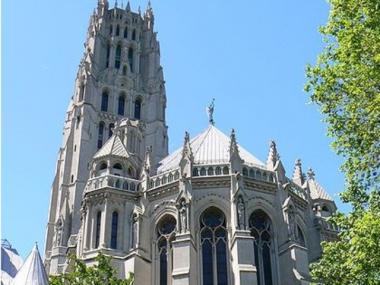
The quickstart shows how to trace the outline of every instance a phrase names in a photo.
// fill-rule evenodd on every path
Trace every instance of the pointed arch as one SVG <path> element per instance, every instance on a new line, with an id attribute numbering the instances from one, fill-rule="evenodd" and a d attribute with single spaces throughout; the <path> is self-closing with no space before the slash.
<path id="1" fill-rule="evenodd" d="M 111 240 L 110 245 L 111 249 L 117 249 L 117 243 L 118 229 L 119 215 L 117 211 L 115 211 L 112 213 L 111 228 Z"/>
<path id="2" fill-rule="evenodd" d="M 157 255 L 156 260 L 158 260 L 157 269 L 157 274 L 156 279 L 159 280 L 159 285 L 168 285 L 169 277 L 172 270 L 172 243 L 175 239 L 175 231 L 177 224 L 176 219 L 170 214 L 166 214 L 162 217 L 161 217 L 156 225 L 156 253 Z"/>
<path id="3" fill-rule="evenodd" d="M 115 57 L 115 67 L 116 69 L 120 69 L 121 59 L 121 55 L 122 47 L 120 43 L 119 43 L 116 48 Z"/>
<path id="4" fill-rule="evenodd" d="M 105 91 L 107 90 L 103 91 L 101 98 L 101 111 L 106 112 L 108 111 L 108 104 L 109 96 L 107 91 Z"/>
<path id="5" fill-rule="evenodd" d="M 102 147 L 103 143 L 104 131 L 105 127 L 105 124 L 102 120 L 99 124 L 98 131 L 98 135 L 97 148 L 100 149 Z"/>
<path id="6" fill-rule="evenodd" d="M 134 118 L 137 119 L 141 119 L 141 114 L 142 102 L 141 98 L 137 98 L 135 101 L 134 112 Z"/>
<path id="7" fill-rule="evenodd" d="M 133 73 L 134 71 L 134 51 L 132 47 L 131 46 L 128 50 L 128 61 L 130 69 L 130 72 Z"/>
<path id="8" fill-rule="evenodd" d="M 202 284 L 207 285 L 217 284 L 228 285 L 228 260 L 227 256 L 228 252 L 228 237 L 225 214 L 217 207 L 211 206 L 202 212 L 199 223 L 200 225 L 200 239 L 202 278 Z"/>
<path id="9" fill-rule="evenodd" d="M 119 96 L 118 101 L 118 115 L 124 116 L 125 114 L 125 97 L 126 99 L 125 93 L 121 93 Z"/>
<path id="10" fill-rule="evenodd" d="M 128 37 L 128 27 L 126 27 L 125 26 L 123 35 L 126 40 Z"/>
<path id="11" fill-rule="evenodd" d="M 274 245 L 273 238 L 273 229 L 272 222 L 269 216 L 262 209 L 258 209 L 253 211 L 249 219 L 249 225 L 251 234 L 254 238 L 254 243 L 253 248 L 256 268 L 257 270 L 257 284 L 262 285 L 273 285 L 274 275 L 273 265 L 274 263 L 274 257 L 272 253 Z"/>
<path id="12" fill-rule="evenodd" d="M 120 27 L 118 24 L 116 27 L 116 36 L 119 36 L 120 34 Z"/>

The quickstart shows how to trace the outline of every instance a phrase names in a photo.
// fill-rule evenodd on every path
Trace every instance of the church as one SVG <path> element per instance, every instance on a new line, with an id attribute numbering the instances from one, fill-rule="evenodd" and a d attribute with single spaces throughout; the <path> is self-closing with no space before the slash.
<path id="1" fill-rule="evenodd" d="M 336 204 L 319 183 L 312 169 L 304 172 L 300 160 L 296 161 L 292 177 L 287 177 L 275 141 L 269 143 L 267 161 L 262 162 L 238 143 L 237 132 L 223 133 L 215 126 L 213 118 L 214 106 L 212 102 L 208 108 L 209 122 L 203 132 L 194 136 L 185 132 L 182 147 L 169 154 L 166 118 L 166 98 L 163 68 L 160 63 L 160 47 L 154 27 L 154 14 L 150 3 L 145 11 L 132 11 L 129 3 L 124 7 L 109 7 L 108 0 L 98 0 L 97 6 L 90 18 L 84 52 L 75 81 L 75 90 L 66 113 L 63 132 L 63 142 L 59 151 L 51 194 L 45 246 L 45 267 L 50 275 L 60 274 L 68 270 L 68 255 L 73 253 L 90 266 L 94 264 L 96 256 L 101 253 L 112 257 L 112 264 L 122 279 L 133 273 L 136 285 L 287 285 L 310 284 L 309 264 L 321 256 L 321 241 L 336 239 L 337 229 L 326 220 L 336 211 Z"/>

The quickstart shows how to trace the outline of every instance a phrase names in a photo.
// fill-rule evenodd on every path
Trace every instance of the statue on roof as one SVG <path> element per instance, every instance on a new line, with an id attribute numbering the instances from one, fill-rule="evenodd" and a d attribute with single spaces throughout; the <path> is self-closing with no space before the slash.
<path id="1" fill-rule="evenodd" d="M 210 104 L 207 108 L 207 112 L 209 119 L 209 123 L 213 125 L 215 124 L 213 116 L 215 104 L 214 101 L 215 103 L 215 98 L 213 98 Z"/>

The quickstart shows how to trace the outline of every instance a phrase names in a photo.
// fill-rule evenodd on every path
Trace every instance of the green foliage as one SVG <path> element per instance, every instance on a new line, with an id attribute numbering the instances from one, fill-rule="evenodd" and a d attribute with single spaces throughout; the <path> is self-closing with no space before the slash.
<path id="1" fill-rule="evenodd" d="M 97 264 L 93 266 L 88 267 L 81 261 L 74 256 L 70 256 L 69 263 L 71 267 L 70 272 L 57 276 L 50 276 L 50 284 L 53 285 L 132 285 L 134 279 L 132 274 L 130 274 L 129 278 L 124 280 L 116 278 L 116 271 L 112 267 L 110 263 L 110 258 L 100 254 L 96 258 Z"/>
<path id="2" fill-rule="evenodd" d="M 329 0 L 331 7 L 328 23 L 320 30 L 326 43 L 325 49 L 320 55 L 316 65 L 307 67 L 308 82 L 305 88 L 311 95 L 312 102 L 318 104 L 328 126 L 328 133 L 333 139 L 333 147 L 345 160 L 342 168 L 345 174 L 347 187 L 341 194 L 342 201 L 352 203 L 353 209 L 349 215 L 338 214 L 333 220 L 341 229 L 338 242 L 323 243 L 323 255 L 320 261 L 312 266 L 312 275 L 316 281 L 328 285 L 380 285 L 380 0 Z"/>
<path id="3" fill-rule="evenodd" d="M 339 236 L 339 241 L 335 242 L 323 243 L 324 254 L 322 259 L 317 263 L 312 265 L 312 274 L 315 279 L 327 285 L 380 285 L 380 214 L 372 211 L 364 211 L 359 214 L 358 213 L 345 216 L 341 214 L 334 218 L 338 224 L 342 226 Z"/>
<path id="4" fill-rule="evenodd" d="M 344 202 L 350 202 L 355 208 L 365 208 L 369 206 L 379 207 L 380 161 L 380 4 L 379 0 L 329 0 L 331 9 L 328 23 L 320 30 L 326 42 L 326 47 L 320 56 L 316 65 L 307 67 L 308 82 L 305 89 L 312 94 L 311 98 L 313 102 L 319 105 L 327 123 L 329 135 L 334 139 L 333 146 L 337 152 L 345 157 L 343 169 L 346 175 L 347 189 L 341 195 Z"/>

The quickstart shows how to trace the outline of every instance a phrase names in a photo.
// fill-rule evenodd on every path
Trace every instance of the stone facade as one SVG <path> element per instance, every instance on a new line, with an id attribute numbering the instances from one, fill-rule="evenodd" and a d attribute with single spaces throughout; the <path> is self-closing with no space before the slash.
<path id="1" fill-rule="evenodd" d="M 86 49 L 78 71 L 73 98 L 70 102 L 65 123 L 63 144 L 60 150 L 52 190 L 46 238 L 45 263 L 49 274 L 58 274 L 67 270 L 67 254 L 73 252 L 89 265 L 93 264 L 95 256 L 100 252 L 112 257 L 112 262 L 121 277 L 135 273 L 135 284 L 265 284 L 282 285 L 309 284 L 309 264 L 321 255 L 320 241 L 336 238 L 336 230 L 326 221 L 336 209 L 334 202 L 316 180 L 313 172 L 303 173 L 300 160 L 296 161 L 293 177 L 287 178 L 274 141 L 270 144 L 267 163 L 261 162 L 238 144 L 234 129 L 228 137 L 216 128 L 212 117 L 213 105 L 209 107 L 210 123 L 206 130 L 192 139 L 186 132 L 183 147 L 169 155 L 165 116 L 166 98 L 159 46 L 154 29 L 154 16 L 150 3 L 143 15 L 131 11 L 129 3 L 126 8 L 109 8 L 107 0 L 99 0 L 97 9 L 91 17 L 86 43 Z"/>

